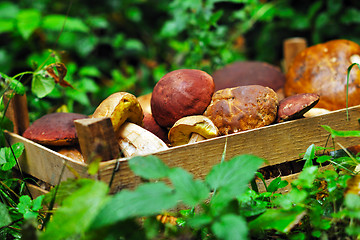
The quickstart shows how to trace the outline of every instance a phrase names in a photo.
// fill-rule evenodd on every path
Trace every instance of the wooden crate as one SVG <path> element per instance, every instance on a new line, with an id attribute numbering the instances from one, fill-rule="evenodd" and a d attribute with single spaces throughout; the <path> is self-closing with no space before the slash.
<path id="1" fill-rule="evenodd" d="M 237 155 L 244 154 L 253 154 L 267 160 L 263 167 L 289 162 L 303 158 L 299 155 L 304 153 L 311 144 L 324 147 L 329 139 L 329 133 L 320 126 L 327 125 L 336 130 L 359 130 L 360 106 L 349 107 L 349 121 L 347 118 L 345 109 L 314 117 L 295 120 L 237 133 L 206 140 L 196 143 L 171 148 L 170 149 L 152 154 L 162 159 L 168 165 L 172 167 L 181 167 L 192 173 L 195 178 L 204 178 L 214 165 L 220 163 L 225 145 L 227 143 L 225 161 Z M 100 163 L 100 169 L 96 175 L 90 176 L 87 172 L 87 165 L 75 161 L 48 148 L 24 138 L 14 133 L 7 132 L 6 134 L 11 144 L 21 141 L 25 146 L 25 152 L 19 160 L 22 171 L 52 185 L 57 185 L 64 163 L 77 172 L 81 177 L 96 178 L 109 183 L 113 176 L 112 193 L 125 189 L 132 189 L 141 183 L 141 179 L 133 174 L 127 163 L 128 158 L 114 159 Z M 348 147 L 360 144 L 360 139 L 353 137 L 347 138 L 336 138 L 335 140 L 343 146 Z M 75 177 L 73 172 L 66 167 L 61 180 Z M 290 181 L 296 177 L 297 173 L 281 177 Z M 333 146 L 330 141 L 327 146 Z M 260 189 L 264 188 L 259 182 Z M 338 150 L 341 146 L 335 145 Z"/>

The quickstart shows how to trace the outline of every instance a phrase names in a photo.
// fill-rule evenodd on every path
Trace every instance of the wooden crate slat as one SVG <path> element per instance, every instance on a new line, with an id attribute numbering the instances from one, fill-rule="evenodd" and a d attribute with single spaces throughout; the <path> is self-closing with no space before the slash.
<path id="1" fill-rule="evenodd" d="M 205 177 L 212 167 L 216 164 L 220 163 L 226 140 L 227 138 L 226 161 L 237 155 L 244 154 L 253 154 L 267 160 L 263 167 L 270 165 L 274 165 L 298 159 L 300 154 L 305 152 L 308 147 L 312 144 L 319 146 L 324 146 L 330 134 L 322 128 L 321 125 L 328 125 L 336 130 L 359 130 L 360 106 L 349 108 L 350 120 L 347 122 L 345 109 L 336 111 L 316 117 L 296 120 L 268 126 L 256 129 L 207 140 L 200 142 L 172 148 L 152 154 L 162 159 L 169 167 L 181 167 L 192 173 L 196 179 Z M 64 161 L 66 162 L 83 177 L 89 177 L 86 172 L 86 165 L 74 161 L 47 148 L 26 139 L 13 133 L 8 133 L 11 143 L 18 142 L 22 142 L 25 144 L 26 154 L 21 160 L 21 166 L 24 171 L 40 179 L 53 185 L 57 183 L 60 172 Z M 124 188 L 132 188 L 138 185 L 142 181 L 132 173 L 127 163 L 127 159 L 116 159 L 101 163 L 98 176 L 92 176 L 108 183 L 110 181 L 114 168 L 118 161 L 120 162 L 119 169 L 115 174 L 111 191 L 117 191 Z M 337 138 L 336 141 L 347 147 L 358 145 L 360 142 L 358 138 Z M 74 176 L 67 168 L 63 179 Z"/>
<path id="2" fill-rule="evenodd" d="M 25 149 L 25 153 L 19 158 L 19 162 L 21 170 L 35 177 L 52 185 L 56 185 L 58 183 L 59 179 L 64 163 L 66 163 L 69 167 L 73 169 L 82 177 L 91 178 L 87 173 L 87 165 L 75 161 L 67 157 L 52 150 L 16 134 L 8 132 L 6 132 L 7 137 L 8 137 L 11 144 L 18 142 L 24 143 Z M 76 176 L 66 167 L 62 176 L 62 181 L 63 181 L 69 178 L 73 178 Z"/>

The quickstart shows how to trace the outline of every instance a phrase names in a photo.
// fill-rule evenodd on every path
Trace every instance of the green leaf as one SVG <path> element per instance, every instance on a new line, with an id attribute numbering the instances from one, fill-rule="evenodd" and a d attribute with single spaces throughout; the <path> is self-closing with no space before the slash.
<path id="1" fill-rule="evenodd" d="M 242 194 L 248 188 L 248 184 L 255 174 L 256 170 L 260 167 L 264 160 L 258 157 L 251 155 L 241 155 L 235 157 L 228 161 L 214 166 L 206 177 L 206 181 L 212 189 L 216 189 L 218 190 L 212 201 L 225 204 L 232 199 Z"/>
<path id="2" fill-rule="evenodd" d="M 282 178 L 280 177 L 278 177 L 276 178 L 270 182 L 270 183 L 267 189 L 268 192 L 275 192 L 279 189 L 284 187 L 288 185 L 288 182 L 280 179 Z"/>
<path id="3" fill-rule="evenodd" d="M 313 160 L 315 157 L 315 145 L 313 144 L 311 144 L 306 151 L 304 156 L 303 159 L 307 161 L 305 161 L 304 168 L 305 168 L 313 166 Z"/>
<path id="4" fill-rule="evenodd" d="M 25 10 L 20 10 L 17 16 L 17 26 L 19 31 L 21 35 L 24 39 L 28 39 L 33 32 L 40 26 L 41 16 L 41 14 L 39 10 L 35 9 L 23 9 Z"/>
<path id="5" fill-rule="evenodd" d="M 12 220 L 11 219 L 7 206 L 0 202 L 0 217 L 1 215 L 0 222 L 0 227 L 6 226 L 6 225 L 10 224 Z"/>
<path id="6" fill-rule="evenodd" d="M 37 217 L 38 213 L 32 211 L 32 207 L 33 203 L 30 197 L 31 196 L 26 195 L 22 195 L 19 200 L 19 204 L 17 206 L 19 212 L 22 213 L 25 219 L 29 219 Z"/>
<path id="7" fill-rule="evenodd" d="M 316 166 L 309 166 L 311 167 L 304 168 L 302 172 L 300 174 L 297 179 L 291 183 L 297 186 L 301 186 L 303 188 L 311 188 L 316 177 L 316 175 L 318 171 L 318 167 Z"/>
<path id="8" fill-rule="evenodd" d="M 14 30 L 15 24 L 14 20 L 12 19 L 0 19 L 0 33 L 12 32 Z"/>
<path id="9" fill-rule="evenodd" d="M 299 204 L 306 200 L 308 196 L 308 193 L 304 190 L 300 190 L 296 188 L 292 188 L 292 190 L 288 193 L 286 195 L 282 195 L 275 199 L 274 202 L 274 203 L 279 205 L 285 210 L 291 210 L 294 206 Z"/>
<path id="10" fill-rule="evenodd" d="M 273 229 L 284 233 L 288 233 L 295 225 L 299 223 L 302 218 L 306 213 L 306 211 L 303 207 L 296 206 L 288 210 L 280 209 L 268 209 L 265 213 L 261 215 L 257 218 L 249 223 L 249 228 L 255 231 Z"/>
<path id="11" fill-rule="evenodd" d="M 360 137 L 360 131 L 341 131 L 333 130 L 330 126 L 326 125 L 321 125 L 324 129 L 330 133 L 332 138 L 339 137 Z"/>
<path id="12" fill-rule="evenodd" d="M 129 160 L 128 163 L 131 170 L 137 175 L 143 178 L 148 179 L 156 179 L 163 178 L 168 176 L 170 172 L 170 168 L 163 163 L 162 160 L 155 156 L 149 155 L 151 156 L 144 156 L 146 157 L 138 156 L 134 157 Z"/>
<path id="13" fill-rule="evenodd" d="M 1 170 L 6 171 L 7 171 L 13 168 L 16 164 L 16 159 L 13 157 L 19 158 L 23 152 L 24 150 L 24 144 L 22 143 L 16 143 L 11 146 L 12 149 L 9 148 L 11 147 L 4 147 L 0 149 L 0 162 Z"/>
<path id="14" fill-rule="evenodd" d="M 210 224 L 212 221 L 213 220 L 212 217 L 204 214 L 199 214 L 201 215 L 196 215 L 193 217 L 187 220 L 187 224 L 193 228 L 196 229 L 200 229 L 205 226 Z"/>
<path id="15" fill-rule="evenodd" d="M 177 199 L 172 189 L 162 182 L 155 183 L 147 183 L 140 185 L 135 191 L 123 190 L 115 195 L 106 203 L 92 223 L 92 229 L 100 228 L 108 225 L 112 225 L 118 222 L 129 218 L 138 217 L 149 216 L 160 213 L 176 206 L 177 204 Z"/>
<path id="16" fill-rule="evenodd" d="M 64 200 L 62 206 L 54 213 L 52 221 L 48 225 L 43 235 L 41 235 L 40 239 L 50 239 L 55 240 L 68 238 L 72 236 L 76 236 L 87 231 L 90 225 L 107 199 L 108 187 L 104 182 L 91 180 L 92 179 L 82 180 L 83 184 L 81 188 L 74 192 Z"/>
<path id="17" fill-rule="evenodd" d="M 8 1 L 4 1 L 0 3 L 0 17 L 3 19 L 14 19 L 17 15 L 19 11 L 19 6 L 18 8 L 17 4 Z"/>
<path id="18" fill-rule="evenodd" d="M 55 84 L 54 79 L 53 79 L 47 75 L 43 71 L 39 71 L 33 76 L 31 88 L 32 92 L 39 98 L 42 98 L 49 94 L 55 87 Z"/>
<path id="19" fill-rule="evenodd" d="M 204 182 L 200 180 L 194 180 L 192 175 L 183 169 L 181 168 L 176 168 L 171 170 L 169 177 L 175 189 L 177 197 L 180 200 L 190 207 L 195 207 L 200 201 L 204 200 L 209 197 L 210 190 Z"/>
<path id="20" fill-rule="evenodd" d="M 79 75 L 83 77 L 99 77 L 101 76 L 101 72 L 94 66 L 83 66 L 85 67 L 81 67 L 81 69 L 79 71 Z"/>
<path id="21" fill-rule="evenodd" d="M 87 33 L 91 30 L 89 28 L 81 19 L 77 18 L 69 17 L 70 16 L 51 14 L 53 15 L 48 15 L 44 17 L 42 25 L 43 28 L 47 30 L 57 31 L 61 31 L 64 24 L 64 30 L 67 31 L 71 31 Z"/>
<path id="22" fill-rule="evenodd" d="M 345 206 L 351 210 L 353 211 L 357 210 L 356 211 L 360 212 L 360 196 L 353 194 L 349 193 L 351 194 L 347 194 L 345 198 Z M 360 214 L 359 215 L 360 217 Z"/>
<path id="23" fill-rule="evenodd" d="M 17 94 L 21 95 L 25 94 L 25 88 L 23 84 L 21 82 L 14 79 L 13 78 L 10 82 L 10 85 L 9 85 L 11 89 L 13 89 Z"/>
<path id="24" fill-rule="evenodd" d="M 211 227 L 212 230 L 217 237 L 218 239 L 233 240 L 240 240 L 247 239 L 248 231 L 248 229 L 246 221 L 240 216 L 235 215 L 231 214 L 226 214 L 228 215 L 223 215 L 219 220 L 214 223 Z"/>

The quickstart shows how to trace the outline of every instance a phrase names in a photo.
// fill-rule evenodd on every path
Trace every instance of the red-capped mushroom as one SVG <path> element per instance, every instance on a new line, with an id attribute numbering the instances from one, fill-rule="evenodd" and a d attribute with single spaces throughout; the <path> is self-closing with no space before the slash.
<path id="1" fill-rule="evenodd" d="M 180 69 L 168 73 L 161 78 L 155 86 L 152 93 L 151 104 L 151 110 L 154 118 L 159 125 L 163 127 L 169 128 L 178 120 L 183 117 L 193 115 L 202 115 L 206 108 L 210 104 L 212 96 L 214 92 L 214 82 L 212 77 L 204 71 L 192 69 Z"/>

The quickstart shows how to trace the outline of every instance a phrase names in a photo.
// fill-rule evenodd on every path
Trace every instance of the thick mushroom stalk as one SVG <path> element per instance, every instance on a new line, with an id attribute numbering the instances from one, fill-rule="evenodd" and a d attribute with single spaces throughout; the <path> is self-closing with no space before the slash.
<path id="1" fill-rule="evenodd" d="M 211 138 L 219 136 L 219 130 L 210 119 L 202 115 L 193 115 L 195 116 L 190 116 L 179 119 L 173 126 L 169 131 L 168 137 L 170 142 L 172 146 L 178 146 Z"/>
<path id="2" fill-rule="evenodd" d="M 155 135 L 149 131 L 133 123 L 125 122 L 120 128 L 117 132 L 118 142 L 121 150 L 125 157 L 129 157 L 139 155 L 151 154 L 160 151 L 168 149 L 167 145 L 159 138 Z"/>

